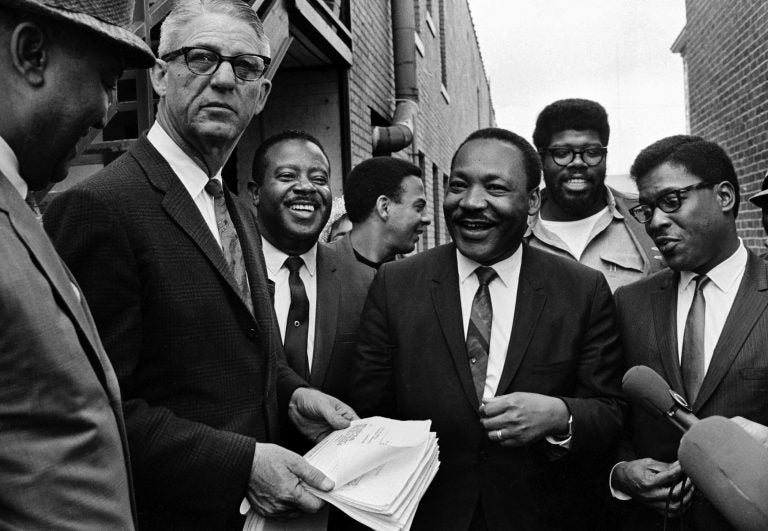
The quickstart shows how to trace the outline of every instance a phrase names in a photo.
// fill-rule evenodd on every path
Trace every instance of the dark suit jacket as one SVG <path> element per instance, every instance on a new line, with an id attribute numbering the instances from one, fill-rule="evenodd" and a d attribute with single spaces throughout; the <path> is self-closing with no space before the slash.
<path id="1" fill-rule="evenodd" d="M 0 350 L 0 529 L 132 529 L 136 523 L 132 501 L 126 437 L 117 380 L 100 341 L 87 305 L 78 298 L 78 289 L 37 220 L 10 182 L 0 172 Z"/>
<path id="2" fill-rule="evenodd" d="M 255 313 L 251 314 L 238 292 L 221 250 L 189 194 L 160 154 L 143 137 L 125 154 L 89 180 L 55 197 L 46 213 L 46 226 L 57 248 L 81 284 L 92 307 L 109 356 L 117 371 L 123 394 L 141 527 L 146 528 L 236 528 L 243 523 L 237 511 L 248 481 L 256 442 L 278 440 L 278 392 L 284 400 L 301 382 L 278 358 L 279 342 L 266 283 L 266 275 L 255 225 L 243 221 L 249 215 L 227 191 L 226 198 L 230 215 L 240 237 Z"/>
<path id="3" fill-rule="evenodd" d="M 619 385 L 620 371 L 619 348 L 610 291 L 603 275 L 592 269 L 536 249 L 524 247 L 514 320 L 507 357 L 496 395 L 520 391 L 562 397 L 573 415 L 573 438 L 570 453 L 558 460 L 549 459 L 550 444 L 544 441 L 522 448 L 504 448 L 488 439 L 480 423 L 479 406 L 470 371 L 463 330 L 455 249 L 451 243 L 381 267 L 372 285 L 363 314 L 352 404 L 361 416 L 381 414 L 400 419 L 430 419 L 439 439 L 441 468 L 420 504 L 413 529 L 467 529 L 480 502 L 489 529 L 551 529 L 568 525 L 559 520 L 572 492 L 570 465 L 588 456 L 607 451 L 618 437 L 622 418 Z"/>
<path id="4" fill-rule="evenodd" d="M 360 318 L 368 290 L 375 274 L 375 270 L 356 261 L 353 256 L 351 258 L 324 245 L 318 245 L 317 260 L 317 300 L 313 362 L 310 373 L 310 385 L 346 402 L 349 398 L 352 383 L 351 374 L 353 357 L 356 351 Z"/>
<path id="5" fill-rule="evenodd" d="M 749 251 L 747 266 L 734 302 L 714 351 L 713 356 L 696 400 L 692 405 L 693 413 L 700 418 L 716 415 L 730 417 L 738 415 L 763 424 L 768 424 L 768 289 L 768 264 Z M 678 354 L 676 324 L 677 290 L 679 275 L 671 270 L 665 270 L 646 279 L 621 288 L 615 293 L 626 368 L 643 364 L 655 370 L 676 390 L 681 391 L 683 387 Z M 654 419 L 634 406 L 630 412 L 629 432 L 622 442 L 618 459 L 624 461 L 649 457 L 665 462 L 676 461 L 681 433 L 663 418 Z M 699 529 L 730 528 L 719 517 L 708 510 L 708 503 L 697 497 L 687 520 L 699 519 Z M 621 502 L 633 511 L 624 518 L 632 529 L 650 528 L 653 522 L 660 523 L 661 519 L 634 502 Z"/>

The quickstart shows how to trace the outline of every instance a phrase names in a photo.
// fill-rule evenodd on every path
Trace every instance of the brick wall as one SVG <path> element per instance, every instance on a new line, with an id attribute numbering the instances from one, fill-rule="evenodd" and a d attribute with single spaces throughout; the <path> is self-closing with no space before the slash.
<path id="1" fill-rule="evenodd" d="M 434 220 L 418 248 L 424 249 L 449 240 L 442 217 L 443 180 L 450 170 L 450 160 L 456 147 L 470 132 L 495 123 L 490 96 L 490 88 L 484 69 L 467 0 L 414 0 L 418 16 L 417 34 L 424 53 L 417 52 L 417 77 L 419 89 L 419 111 L 416 119 L 414 144 L 393 156 L 406 158 L 423 167 L 429 215 Z M 353 166 L 371 155 L 371 110 L 390 120 L 395 109 L 390 0 L 351 1 L 351 22 L 353 37 L 353 65 L 349 73 L 349 96 Z M 442 84 L 441 44 L 444 48 L 447 87 Z M 443 28 L 440 23 L 440 2 L 443 6 Z"/>
<path id="2" fill-rule="evenodd" d="M 740 235 L 752 250 L 762 250 L 764 237 L 759 210 L 747 199 L 758 190 L 764 174 L 768 169 L 768 56 L 768 3 L 754 0 L 686 0 L 687 22 L 681 52 L 685 60 L 690 132 L 716 142 L 724 147 L 733 160 L 739 178 L 742 197 L 737 225 Z"/>

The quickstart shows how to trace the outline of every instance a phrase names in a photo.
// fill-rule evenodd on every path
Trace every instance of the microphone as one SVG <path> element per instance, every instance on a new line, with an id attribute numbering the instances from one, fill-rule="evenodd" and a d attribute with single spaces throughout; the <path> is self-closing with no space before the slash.
<path id="1" fill-rule="evenodd" d="M 660 375 L 648 366 L 639 365 L 631 368 L 625 373 L 622 382 L 622 390 L 629 399 L 652 417 L 660 417 L 665 416 L 684 433 L 695 423 L 700 420 L 692 412 L 684 398 L 672 389 Z"/>
<path id="2" fill-rule="evenodd" d="M 712 416 L 695 423 L 682 438 L 678 454 L 681 467 L 694 483 L 732 525 L 742 531 L 768 530 L 768 450 L 735 423 L 723 417 Z"/>
<path id="3" fill-rule="evenodd" d="M 670 388 L 668 384 L 658 373 L 646 366 L 635 366 L 627 371 L 622 382 L 622 390 L 631 401 L 650 415 L 657 418 L 665 416 L 684 433 L 677 453 L 681 468 L 727 521 L 740 531 L 755 531 L 768 529 L 768 451 L 739 426 L 724 417 L 710 417 L 700 421 L 692 412 L 683 397 Z"/>

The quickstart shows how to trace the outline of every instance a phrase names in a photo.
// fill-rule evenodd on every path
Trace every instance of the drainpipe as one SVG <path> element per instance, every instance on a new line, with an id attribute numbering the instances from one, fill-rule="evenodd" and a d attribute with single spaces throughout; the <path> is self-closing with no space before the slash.
<path id="1" fill-rule="evenodd" d="M 414 134 L 414 123 L 418 108 L 418 89 L 416 71 L 416 60 L 414 6 L 413 0 L 391 0 L 391 6 L 393 41 L 395 94 L 396 106 L 392 125 L 388 127 L 374 127 L 372 135 L 373 155 L 385 154 L 400 151 L 412 143 Z"/>

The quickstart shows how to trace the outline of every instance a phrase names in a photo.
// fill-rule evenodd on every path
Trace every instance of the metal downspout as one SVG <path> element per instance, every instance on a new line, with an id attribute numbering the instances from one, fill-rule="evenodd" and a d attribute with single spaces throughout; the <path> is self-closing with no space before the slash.
<path id="1" fill-rule="evenodd" d="M 414 134 L 414 124 L 418 108 L 418 88 L 416 72 L 416 59 L 414 5 L 412 0 L 391 0 L 395 93 L 396 106 L 392 125 L 388 127 L 374 127 L 372 134 L 373 155 L 394 153 L 403 149 L 412 143 Z"/>

